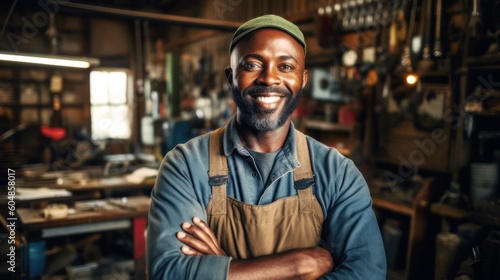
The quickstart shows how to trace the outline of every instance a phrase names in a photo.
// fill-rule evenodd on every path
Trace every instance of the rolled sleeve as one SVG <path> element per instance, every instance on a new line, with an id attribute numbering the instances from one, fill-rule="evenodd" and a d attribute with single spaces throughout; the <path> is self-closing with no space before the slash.
<path id="1" fill-rule="evenodd" d="M 147 240 L 147 257 L 148 275 L 150 279 L 226 279 L 231 258 L 219 256 L 205 256 L 201 257 L 185 256 L 180 250 L 183 244 L 177 239 L 176 234 L 181 228 L 182 222 L 191 222 L 193 217 L 199 217 L 206 220 L 205 210 L 194 189 L 192 179 L 188 170 L 186 162 L 182 154 L 177 148 L 167 154 L 160 168 L 156 183 L 151 194 Z"/>

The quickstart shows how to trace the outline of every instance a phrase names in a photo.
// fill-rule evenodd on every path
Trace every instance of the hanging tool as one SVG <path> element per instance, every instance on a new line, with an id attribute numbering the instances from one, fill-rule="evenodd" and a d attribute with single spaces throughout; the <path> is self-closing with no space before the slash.
<path id="1" fill-rule="evenodd" d="M 432 2 L 431 0 L 427 0 L 426 7 L 426 17 L 425 21 L 426 25 L 425 32 L 425 45 L 424 45 L 422 58 L 426 61 L 430 61 L 431 59 L 431 22 L 432 6 Z"/>
<path id="2" fill-rule="evenodd" d="M 392 55 L 389 51 L 388 43 L 389 45 L 389 39 L 390 27 L 386 26 L 390 23 L 386 20 L 385 24 L 382 24 L 381 29 L 381 34 L 379 37 L 379 41 L 377 45 L 379 46 L 377 49 L 377 57 L 375 65 L 375 68 L 379 77 L 384 80 L 384 76 L 391 70 L 393 65 L 394 59 Z M 375 21 L 382 23 L 382 14 L 380 14 L 380 21 Z M 380 1 L 377 5 L 381 6 Z"/>
<path id="3" fill-rule="evenodd" d="M 414 36 L 413 36 L 411 44 L 412 48 L 411 47 L 412 53 L 413 55 L 420 58 L 419 56 L 421 55 L 422 51 L 423 43 L 424 39 L 425 21 L 424 14 L 426 2 L 426 0 L 422 0 L 422 2 L 420 6 L 419 21 L 420 23 L 418 29 L 418 34 Z"/>
<path id="4" fill-rule="evenodd" d="M 441 58 L 443 55 L 442 45 L 441 40 L 441 35 L 442 15 L 442 0 L 437 0 L 436 7 L 436 15 L 435 34 L 435 38 L 433 52 L 435 58 Z"/>
<path id="5" fill-rule="evenodd" d="M 413 70 L 413 65 L 411 55 L 411 41 L 414 28 L 415 22 L 416 13 L 418 0 L 413 0 L 413 1 L 409 26 L 407 33 L 406 42 L 403 54 L 401 60 L 401 65 L 407 70 L 405 71 L 412 72 Z"/>
<path id="6" fill-rule="evenodd" d="M 473 0 L 473 10 L 471 14 L 467 28 L 467 52 L 466 52 L 468 56 L 475 56 L 481 53 L 483 49 L 482 42 L 484 35 L 484 27 L 481 19 L 481 15 L 479 9 L 480 4 L 479 0 Z"/>
<path id="7" fill-rule="evenodd" d="M 424 40 L 425 44 L 422 53 L 422 59 L 419 63 L 419 71 L 426 71 L 430 69 L 434 66 L 434 62 L 432 59 L 431 39 L 432 11 L 432 0 L 423 0 L 425 3 L 425 16 L 422 16 L 422 18 L 425 22 L 424 24 L 425 28 L 424 33 Z"/>

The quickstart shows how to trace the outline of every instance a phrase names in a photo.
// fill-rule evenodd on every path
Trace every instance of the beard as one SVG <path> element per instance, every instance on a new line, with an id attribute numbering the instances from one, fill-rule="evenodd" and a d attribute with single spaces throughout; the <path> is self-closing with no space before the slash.
<path id="1" fill-rule="evenodd" d="M 236 87 L 232 86 L 232 92 L 235 103 L 237 106 L 241 118 L 239 118 L 246 126 L 255 131 L 264 132 L 274 131 L 284 125 L 290 116 L 299 104 L 302 93 L 302 83 L 294 98 L 291 91 L 277 87 L 273 87 L 261 86 L 244 90 L 243 93 Z M 284 105 L 280 112 L 276 116 L 275 112 L 281 108 L 269 109 L 264 109 L 247 101 L 245 97 L 250 94 L 261 93 L 263 92 L 272 92 L 281 93 L 285 95 Z"/>

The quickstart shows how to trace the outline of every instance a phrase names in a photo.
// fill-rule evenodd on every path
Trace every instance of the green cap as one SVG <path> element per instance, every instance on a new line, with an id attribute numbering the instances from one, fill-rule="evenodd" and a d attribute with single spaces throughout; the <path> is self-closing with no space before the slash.
<path id="1" fill-rule="evenodd" d="M 256 30 L 264 28 L 273 28 L 278 29 L 287 33 L 296 39 L 303 47 L 306 53 L 306 46 L 305 39 L 303 34 L 297 26 L 291 22 L 279 16 L 273 15 L 265 15 L 250 20 L 241 25 L 236 31 L 233 35 L 230 46 L 230 54 L 234 47 L 243 37 Z"/>

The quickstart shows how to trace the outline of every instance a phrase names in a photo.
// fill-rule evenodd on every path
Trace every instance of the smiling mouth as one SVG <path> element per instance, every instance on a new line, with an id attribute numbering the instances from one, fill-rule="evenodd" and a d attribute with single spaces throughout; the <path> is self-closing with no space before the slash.
<path id="1" fill-rule="evenodd" d="M 276 102 L 279 100 L 280 100 L 281 97 L 277 96 L 258 96 L 254 98 L 260 102 L 262 102 L 268 104 Z"/>

